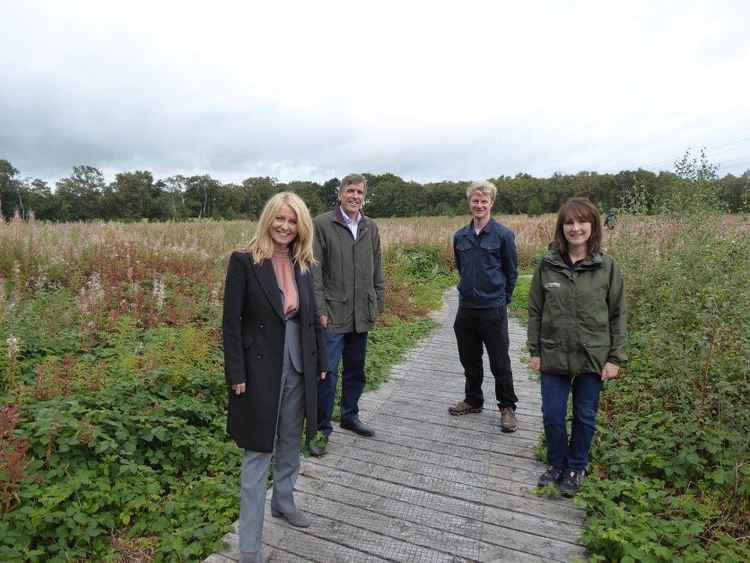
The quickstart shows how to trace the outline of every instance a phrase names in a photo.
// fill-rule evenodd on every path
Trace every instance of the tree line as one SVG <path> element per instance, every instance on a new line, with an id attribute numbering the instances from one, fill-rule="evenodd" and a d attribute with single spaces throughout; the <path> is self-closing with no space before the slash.
<path id="1" fill-rule="evenodd" d="M 7 221 L 14 216 L 59 222 L 102 220 L 135 221 L 145 219 L 159 221 L 198 218 L 226 219 L 257 218 L 266 200 L 273 194 L 283 190 L 294 191 L 304 199 L 314 215 L 335 206 L 339 180 L 335 177 L 323 183 L 307 181 L 280 182 L 270 177 L 250 177 L 240 183 L 223 183 L 208 175 L 176 176 L 155 180 L 150 171 L 121 172 L 109 184 L 99 169 L 86 165 L 75 166 L 70 175 L 55 181 L 54 191 L 45 180 L 22 178 L 9 161 L 0 159 L 0 208 L 2 217 Z M 675 172 L 653 172 L 642 169 L 622 171 L 615 174 L 583 171 L 576 174 L 554 174 L 548 178 L 538 178 L 525 173 L 488 179 L 497 185 L 498 193 L 494 210 L 498 213 L 534 215 L 557 211 L 562 202 L 573 196 L 587 196 L 605 212 L 625 209 L 640 213 L 660 213 L 665 202 L 675 200 L 675 192 L 692 188 L 697 182 L 710 191 L 721 209 L 733 213 L 750 211 L 750 170 L 739 176 L 729 174 L 719 178 L 703 152 L 696 158 L 687 153 L 675 166 Z M 421 183 L 405 180 L 391 173 L 378 175 L 366 174 L 368 185 L 366 206 L 367 214 L 373 217 L 390 217 L 456 215 L 466 213 L 465 191 L 469 181 L 448 181 Z"/>

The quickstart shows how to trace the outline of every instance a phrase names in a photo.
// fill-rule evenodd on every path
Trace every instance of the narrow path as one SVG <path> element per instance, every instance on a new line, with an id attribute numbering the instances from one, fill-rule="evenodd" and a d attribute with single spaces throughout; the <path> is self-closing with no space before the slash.
<path id="1" fill-rule="evenodd" d="M 361 401 L 361 417 L 376 430 L 376 438 L 363 438 L 337 428 L 332 436 L 326 457 L 305 459 L 297 485 L 297 504 L 312 516 L 313 526 L 301 531 L 271 517 L 268 502 L 264 533 L 265 553 L 270 561 L 317 561 L 321 562 L 376 561 L 430 562 L 447 561 L 569 561 L 586 554 L 578 542 L 585 513 L 570 501 L 542 498 L 531 492 L 544 467 L 534 455 L 542 429 L 540 385 L 521 361 L 527 331 L 514 319 L 510 320 L 511 357 L 518 403 L 519 430 L 512 434 L 501 433 L 496 405 L 489 399 L 482 414 L 451 417 L 446 408 L 463 396 L 464 379 L 451 326 L 457 305 L 456 290 L 446 292 L 443 308 L 434 317 L 439 326 L 391 370 L 389 381 L 376 391 L 366 394 Z M 225 563 L 239 559 L 236 534 L 226 535 L 229 551 L 209 557 L 206 562 Z M 485 397 L 494 399 L 494 383 L 485 359 Z"/>

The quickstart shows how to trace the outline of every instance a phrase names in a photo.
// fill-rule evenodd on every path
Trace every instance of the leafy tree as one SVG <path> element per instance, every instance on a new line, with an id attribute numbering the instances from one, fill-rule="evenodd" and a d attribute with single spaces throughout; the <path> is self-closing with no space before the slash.
<path id="1" fill-rule="evenodd" d="M 173 220 L 185 218 L 189 216 L 185 200 L 186 178 L 181 175 L 175 175 L 162 180 L 163 189 L 166 196 L 164 201 L 166 205 L 165 216 Z"/>
<path id="2" fill-rule="evenodd" d="M 60 219 L 67 221 L 86 221 L 102 217 L 102 200 L 105 181 L 102 172 L 95 167 L 84 165 L 74 167 L 71 176 L 56 181 L 56 196 L 60 209 Z"/>
<path id="3" fill-rule="evenodd" d="M 147 171 L 137 171 L 117 174 L 113 183 L 109 186 L 110 192 L 109 202 L 111 207 L 109 211 L 114 217 L 132 221 L 144 218 L 153 219 L 165 218 L 161 200 L 162 190 L 154 184 L 151 172 Z"/>
<path id="4" fill-rule="evenodd" d="M 258 218 L 267 200 L 279 190 L 275 179 L 268 177 L 250 177 L 242 182 L 245 199 L 244 203 L 246 212 L 248 216 L 254 219 Z"/>
<path id="5" fill-rule="evenodd" d="M 219 193 L 220 183 L 207 174 L 202 176 L 191 176 L 185 180 L 185 203 L 189 216 L 201 218 L 209 217 L 213 217 L 217 208 Z"/>
<path id="6" fill-rule="evenodd" d="M 661 211 L 680 213 L 703 209 L 719 209 L 721 205 L 718 189 L 718 167 L 709 161 L 704 148 L 700 150 L 699 156 L 693 156 L 688 148 L 682 158 L 675 162 L 675 176 L 670 184 L 663 193 L 660 202 Z"/>
<path id="7" fill-rule="evenodd" d="M 317 215 L 329 209 L 327 203 L 321 199 L 323 193 L 322 186 L 314 182 L 293 181 L 285 186 L 279 186 L 280 189 L 285 189 L 294 192 L 304 200 L 313 216 Z"/>
<path id="8" fill-rule="evenodd" d="M 22 199 L 20 194 L 18 182 L 15 177 L 19 172 L 6 160 L 0 159 L 0 217 L 8 219 L 12 216 L 19 203 Z"/>
<path id="9" fill-rule="evenodd" d="M 23 190 L 25 191 L 27 204 L 27 217 L 31 217 L 32 211 L 35 218 L 41 220 L 51 220 L 53 221 L 62 220 L 60 213 L 60 206 L 55 195 L 46 182 L 40 179 L 25 180 Z"/>
<path id="10" fill-rule="evenodd" d="M 320 200 L 326 209 L 331 209 L 336 206 L 338 199 L 338 191 L 341 183 L 340 183 L 339 179 L 334 177 L 325 182 L 321 187 L 321 191 Z"/>

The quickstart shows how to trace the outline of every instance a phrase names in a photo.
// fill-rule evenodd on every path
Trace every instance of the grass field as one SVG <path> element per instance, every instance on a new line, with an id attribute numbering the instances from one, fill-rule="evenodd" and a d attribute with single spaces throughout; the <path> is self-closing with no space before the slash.
<path id="1" fill-rule="evenodd" d="M 196 560 L 211 552 L 238 512 L 237 489 L 240 453 L 224 434 L 225 395 L 219 329 L 224 272 L 229 251 L 244 245 L 253 233 L 252 222 L 195 222 L 172 224 L 0 224 L 0 504 L 0 560 Z M 620 380 L 606 389 L 602 401 L 599 432 L 593 450 L 593 476 L 580 497 L 590 514 L 584 539 L 594 560 L 747 560 L 750 513 L 750 283 L 750 225 L 746 217 L 705 215 L 686 217 L 623 217 L 615 230 L 606 232 L 605 248 L 619 260 L 626 278 L 630 361 Z M 375 385 L 402 351 L 431 328 L 427 313 L 439 305 L 441 292 L 452 282 L 450 239 L 467 217 L 379 220 L 386 255 L 387 313 L 371 336 L 367 373 Z M 521 267 L 528 274 L 552 237 L 554 216 L 497 218 L 515 231 Z M 525 293 L 520 284 L 513 306 L 522 313 Z"/>

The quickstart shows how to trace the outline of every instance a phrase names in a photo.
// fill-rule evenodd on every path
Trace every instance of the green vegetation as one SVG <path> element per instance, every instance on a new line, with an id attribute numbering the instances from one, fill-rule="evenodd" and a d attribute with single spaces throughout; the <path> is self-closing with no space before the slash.
<path id="1" fill-rule="evenodd" d="M 199 221 L 181 224 L 47 224 L 15 222 L 0 225 L 0 482 L 0 560 L 59 561 L 82 559 L 197 560 L 211 552 L 238 514 L 237 491 L 240 452 L 224 433 L 225 401 L 219 327 L 222 281 L 228 252 L 251 235 L 252 223 Z M 716 179 L 688 160 L 658 216 L 642 216 L 644 191 L 622 200 L 616 229 L 606 232 L 606 248 L 617 258 L 626 278 L 630 362 L 602 394 L 598 435 L 592 452 L 593 473 L 578 497 L 590 513 L 584 539 L 592 560 L 750 560 L 750 289 L 750 230 L 747 216 L 717 214 Z M 378 385 L 401 352 L 432 327 L 427 312 L 438 306 L 443 289 L 455 282 L 449 240 L 466 217 L 443 219 L 382 220 L 388 309 L 370 338 L 367 366 L 371 384 Z M 501 219 L 513 228 L 527 275 L 551 238 L 553 216 Z M 523 315 L 529 279 L 520 277 L 511 310 Z"/>
<path id="2" fill-rule="evenodd" d="M 746 227 L 727 230 L 718 214 L 702 213 L 663 220 L 657 225 L 633 225 L 618 237 L 613 249 L 626 277 L 630 361 L 620 379 L 608 385 L 602 398 L 599 431 L 593 450 L 594 471 L 601 479 L 591 479 L 581 495 L 591 514 L 583 541 L 597 560 L 642 560 L 737 561 L 750 559 L 750 440 L 750 287 L 746 281 L 750 266 L 750 235 Z"/>
<path id="3" fill-rule="evenodd" d="M 87 249 L 70 258 L 65 277 L 51 283 L 41 248 L 22 265 L 11 262 L 1 284 L 0 337 L 7 347 L 0 356 L 0 491 L 0 561 L 139 560 L 199 560 L 220 548 L 219 542 L 239 514 L 238 492 L 241 452 L 225 434 L 225 390 L 219 326 L 220 302 L 215 284 L 223 274 L 224 260 L 196 250 L 180 259 L 163 248 L 148 248 L 150 238 L 128 242 L 128 253 L 138 256 L 130 272 L 126 263 L 108 269 L 110 253 Z M 433 326 L 426 314 L 451 278 L 447 267 L 425 269 L 436 257 L 428 247 L 389 247 L 385 267 L 390 272 L 387 314 L 371 334 L 368 356 L 369 388 L 378 387 L 400 354 Z M 13 256 L 14 243 L 34 245 L 12 238 L 4 240 L 6 256 Z M 115 251 L 105 232 L 99 231 L 101 247 Z M 164 274 L 158 278 L 145 264 Z"/>
<path id="4" fill-rule="evenodd" d="M 511 313 L 518 318 L 525 324 L 528 320 L 528 298 L 531 281 L 531 274 L 520 274 L 515 287 L 510 308 Z"/>
<path id="5" fill-rule="evenodd" d="M 149 171 L 120 172 L 107 184 L 101 171 L 91 166 L 74 166 L 71 175 L 56 181 L 54 190 L 41 179 L 23 179 L 9 161 L 0 159 L 0 208 L 7 219 L 17 211 L 24 220 L 33 214 L 39 219 L 58 221 L 89 221 L 95 219 L 133 221 L 144 219 L 163 221 L 196 218 L 233 219 L 246 217 L 257 218 L 265 201 L 278 190 L 296 191 L 307 203 L 314 215 L 331 208 L 335 202 L 339 179 L 333 178 L 322 184 L 306 181 L 281 183 L 270 177 L 250 177 L 239 183 L 221 183 L 208 175 L 176 176 L 155 180 Z M 631 209 L 636 204 L 643 213 L 659 213 L 674 199 L 673 186 L 693 160 L 688 152 L 676 165 L 676 173 L 664 172 L 655 173 L 642 169 L 603 174 L 585 171 L 574 174 L 555 174 L 548 178 L 537 178 L 522 172 L 513 177 L 501 175 L 491 179 L 498 187 L 495 213 L 538 215 L 556 212 L 562 202 L 575 195 L 586 195 L 604 210 L 619 209 L 625 201 Z M 404 180 L 392 173 L 378 175 L 368 174 L 367 213 L 374 217 L 448 216 L 465 214 L 465 192 L 468 182 L 445 181 L 422 184 Z M 750 169 L 740 176 L 728 175 L 720 179 L 711 176 L 710 182 L 716 197 L 726 211 L 737 213 L 750 210 Z M 701 152 L 700 159 L 705 163 L 705 154 Z"/>

